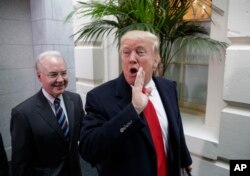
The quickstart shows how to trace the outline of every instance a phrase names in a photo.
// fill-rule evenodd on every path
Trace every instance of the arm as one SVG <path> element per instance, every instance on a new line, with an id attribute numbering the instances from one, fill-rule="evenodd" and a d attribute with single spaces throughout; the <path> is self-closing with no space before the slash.
<path id="1" fill-rule="evenodd" d="M 112 155 L 119 150 L 119 146 L 123 144 L 127 138 L 137 132 L 142 128 L 143 124 L 140 119 L 137 113 L 133 107 L 131 103 L 129 103 L 121 109 L 121 107 L 117 106 L 117 102 L 107 105 L 106 101 L 91 92 L 90 91 L 87 95 L 85 108 L 87 113 L 83 120 L 82 125 L 81 137 L 80 146 L 79 150 L 82 157 L 93 165 L 100 163 Z"/>
<path id="2" fill-rule="evenodd" d="M 191 163 L 192 165 L 192 160 L 188 149 L 186 144 L 183 128 L 181 117 L 180 118 L 180 150 L 181 154 L 180 152 L 181 166 L 183 169 L 184 167 L 187 172 L 191 172 L 192 168 Z"/>
<path id="3" fill-rule="evenodd" d="M 175 90 L 176 103 L 177 101 L 176 105 L 178 108 L 178 112 L 179 110 L 178 114 L 180 134 L 179 133 L 180 137 L 180 150 L 181 154 L 180 152 L 181 167 L 184 168 L 185 168 L 186 171 L 191 172 L 192 168 L 191 166 L 192 162 L 192 160 L 188 149 L 186 144 L 184 132 L 183 128 L 182 119 L 180 114 L 178 102 L 177 93 L 176 88 Z"/>
<path id="4" fill-rule="evenodd" d="M 121 147 L 125 151 L 126 146 L 129 142 L 128 138 L 133 136 L 138 135 L 141 130 L 145 125 L 143 120 L 139 116 L 147 104 L 148 100 L 148 96 L 152 90 L 150 89 L 146 91 L 148 92 L 142 93 L 142 89 L 144 82 L 145 73 L 141 67 L 137 74 L 137 76 L 134 85 L 130 85 L 132 90 L 132 95 L 126 94 L 132 98 L 124 96 L 123 99 L 117 98 L 114 94 L 113 86 L 110 85 L 96 91 L 92 91 L 87 94 L 86 103 L 85 107 L 87 114 L 84 119 L 82 125 L 81 139 L 80 146 L 80 153 L 84 159 L 92 164 L 100 163 L 106 159 L 116 155 L 115 153 L 117 152 L 121 153 Z M 118 104 L 122 102 L 122 105 Z"/>
<path id="5" fill-rule="evenodd" d="M 29 127 L 27 120 L 24 115 L 20 112 L 14 109 L 13 108 L 11 115 L 11 120 L 10 129 L 11 133 L 12 151 L 12 175 L 15 176 L 28 176 L 32 175 L 31 171 L 31 167 L 32 161 L 31 163 L 33 150 L 32 136 L 32 132 Z"/>

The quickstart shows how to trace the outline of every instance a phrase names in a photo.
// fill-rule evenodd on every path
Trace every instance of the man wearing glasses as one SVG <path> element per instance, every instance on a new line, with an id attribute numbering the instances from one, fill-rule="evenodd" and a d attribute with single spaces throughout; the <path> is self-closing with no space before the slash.
<path id="1" fill-rule="evenodd" d="M 65 90 L 68 83 L 68 79 L 66 63 L 60 53 L 56 51 L 46 51 L 39 55 L 36 62 L 36 69 L 37 77 L 40 82 L 42 87 L 39 92 L 34 95 L 12 109 L 10 131 L 11 129 L 12 147 L 12 176 L 35 176 L 40 175 L 63 176 L 81 176 L 78 149 L 78 144 L 81 122 L 84 115 L 82 102 L 80 95 Z"/>

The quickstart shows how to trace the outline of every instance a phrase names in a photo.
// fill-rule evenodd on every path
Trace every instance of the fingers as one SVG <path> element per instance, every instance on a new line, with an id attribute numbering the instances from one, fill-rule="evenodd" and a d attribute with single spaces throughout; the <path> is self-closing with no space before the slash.
<path id="1" fill-rule="evenodd" d="M 142 67 L 140 67 L 137 73 L 134 85 L 130 87 L 132 87 L 132 103 L 134 107 L 138 114 L 140 114 L 143 110 L 147 104 L 148 100 L 148 98 L 142 91 L 143 85 L 144 87 L 145 72 L 144 72 Z"/>
<path id="2" fill-rule="evenodd" d="M 138 70 L 135 81 L 134 86 L 131 86 L 134 88 L 138 91 L 143 91 L 144 94 L 148 96 L 151 95 L 152 89 L 151 87 L 145 88 L 144 85 L 145 76 L 145 72 L 141 66 Z"/>
<path id="3" fill-rule="evenodd" d="M 139 88 L 142 90 L 143 84 L 144 86 L 145 73 L 142 67 L 140 67 L 137 73 L 136 79 L 135 80 L 134 87 Z"/>

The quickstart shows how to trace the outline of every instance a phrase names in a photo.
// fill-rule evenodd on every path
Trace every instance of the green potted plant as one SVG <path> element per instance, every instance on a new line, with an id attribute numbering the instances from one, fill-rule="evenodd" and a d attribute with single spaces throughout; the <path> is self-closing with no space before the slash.
<path id="1" fill-rule="evenodd" d="M 107 0 L 103 2 L 96 1 L 84 2 L 78 2 L 74 10 L 67 16 L 67 20 L 71 18 L 75 15 L 79 18 L 91 17 L 93 19 L 77 31 L 74 35 L 78 35 L 76 40 L 90 41 L 88 40 L 93 39 L 102 38 L 106 35 L 115 35 L 115 39 L 119 39 L 121 35 L 127 31 L 137 29 L 150 31 L 158 35 L 160 39 L 161 69 L 158 73 L 161 77 L 165 74 L 168 67 L 174 57 L 181 53 L 181 59 L 185 59 L 185 55 L 182 51 L 186 51 L 195 58 L 195 51 L 202 51 L 204 55 L 218 54 L 221 50 L 227 48 L 227 43 L 218 41 L 209 38 L 209 33 L 205 27 L 194 21 L 188 21 L 183 18 L 192 4 L 192 0 Z M 111 16 L 113 18 L 106 18 Z"/>

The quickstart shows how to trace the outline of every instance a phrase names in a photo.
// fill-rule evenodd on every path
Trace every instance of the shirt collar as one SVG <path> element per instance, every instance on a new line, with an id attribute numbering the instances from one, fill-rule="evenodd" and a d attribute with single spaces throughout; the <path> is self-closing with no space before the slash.
<path id="1" fill-rule="evenodd" d="M 157 91 L 156 86 L 152 78 L 151 79 L 145 86 L 145 88 L 150 88 L 148 87 L 152 88 L 152 90 L 150 94 L 150 96 L 154 96 L 153 95 L 155 92 L 156 89 Z"/>
<path id="2" fill-rule="evenodd" d="M 54 103 L 55 98 L 48 93 L 43 87 L 42 90 L 42 91 L 47 100 L 52 104 Z M 58 98 L 61 100 L 62 100 L 62 94 L 57 97 Z"/>
<path id="3" fill-rule="evenodd" d="M 150 80 L 145 86 L 147 88 L 152 87 L 150 88 L 155 89 L 155 87 L 156 87 L 154 82 L 152 78 Z"/>

